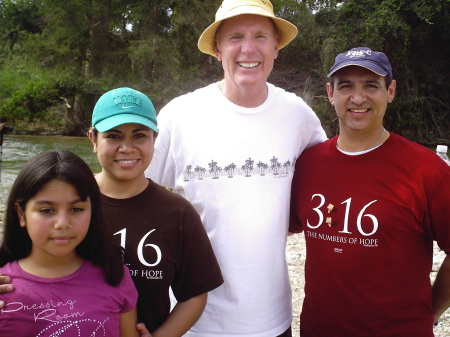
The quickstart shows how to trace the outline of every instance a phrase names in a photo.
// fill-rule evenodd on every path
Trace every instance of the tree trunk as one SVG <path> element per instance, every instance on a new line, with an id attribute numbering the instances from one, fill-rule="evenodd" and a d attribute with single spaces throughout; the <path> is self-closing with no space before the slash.
<path id="1" fill-rule="evenodd" d="M 103 62 L 107 51 L 108 39 L 109 17 L 109 11 L 111 7 L 111 0 L 98 0 L 93 2 L 92 7 L 92 15 L 89 19 L 90 35 L 90 47 L 86 54 L 87 64 L 85 73 L 87 77 L 100 77 L 103 69 Z"/>
<path id="2" fill-rule="evenodd" d="M 92 6 L 87 17 L 88 22 L 90 39 L 89 48 L 86 52 L 86 65 L 84 75 L 87 79 L 98 78 L 102 75 L 104 61 L 108 46 L 109 13 L 111 6 L 111 0 L 97 0 L 92 2 Z M 91 115 L 97 99 L 98 99 L 98 94 L 83 92 L 66 99 L 66 126 L 63 132 L 65 135 L 78 136 L 85 136 L 91 122 Z"/>

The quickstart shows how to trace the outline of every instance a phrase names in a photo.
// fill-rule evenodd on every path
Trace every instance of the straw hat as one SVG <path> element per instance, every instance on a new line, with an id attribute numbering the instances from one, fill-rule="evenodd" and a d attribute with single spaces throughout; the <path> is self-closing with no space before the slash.
<path id="1" fill-rule="evenodd" d="M 298 32 L 297 27 L 291 23 L 281 18 L 275 17 L 272 4 L 269 0 L 224 0 L 222 4 L 216 13 L 215 22 L 205 29 L 198 41 L 198 48 L 204 53 L 214 56 L 216 56 L 215 49 L 215 38 L 216 32 L 222 21 L 226 19 L 240 15 L 247 14 L 259 15 L 271 18 L 277 27 L 279 36 L 278 48 L 281 49 L 291 42 L 296 36 Z"/>

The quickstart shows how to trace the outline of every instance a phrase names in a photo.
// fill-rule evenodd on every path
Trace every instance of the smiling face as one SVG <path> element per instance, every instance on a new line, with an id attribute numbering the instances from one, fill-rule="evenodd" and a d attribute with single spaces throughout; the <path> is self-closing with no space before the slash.
<path id="1" fill-rule="evenodd" d="M 378 134 L 383 122 L 383 118 L 388 104 L 394 100 L 396 84 L 394 79 L 387 89 L 385 83 L 385 78 L 365 68 L 358 66 L 348 66 L 337 71 L 333 76 L 333 86 L 328 82 L 327 89 L 329 100 L 334 106 L 339 120 L 340 132 L 345 134 L 349 134 L 353 132 L 362 132 L 368 135 L 374 134 Z"/>
<path id="2" fill-rule="evenodd" d="M 227 19 L 221 24 L 217 32 L 216 39 L 217 44 L 216 51 L 218 60 L 222 62 L 222 66 L 224 70 L 226 85 L 229 91 L 240 91 L 248 89 L 256 89 L 265 88 L 267 79 L 273 68 L 274 62 L 278 55 L 278 46 L 276 29 L 273 21 L 269 18 L 257 15 L 241 15 Z"/>
<path id="3" fill-rule="evenodd" d="M 80 244 L 85 237 L 89 228 L 91 216 L 91 204 L 89 198 L 83 202 L 79 196 L 77 190 L 73 185 L 61 180 L 52 180 L 42 188 L 25 204 L 25 210 L 20 209 L 19 205 L 15 203 L 15 209 L 18 214 L 20 226 L 25 227 L 32 241 L 32 247 L 29 258 L 35 261 L 46 261 L 50 258 L 71 258 L 76 256 L 75 248 Z"/>
<path id="4" fill-rule="evenodd" d="M 121 125 L 105 132 L 98 132 L 96 140 L 90 130 L 89 137 L 97 150 L 98 159 L 102 168 L 101 174 L 102 178 L 113 184 L 117 182 L 126 183 L 146 183 L 145 172 L 151 161 L 153 155 L 154 145 L 154 132 L 149 128 L 140 124 L 129 123 Z"/>

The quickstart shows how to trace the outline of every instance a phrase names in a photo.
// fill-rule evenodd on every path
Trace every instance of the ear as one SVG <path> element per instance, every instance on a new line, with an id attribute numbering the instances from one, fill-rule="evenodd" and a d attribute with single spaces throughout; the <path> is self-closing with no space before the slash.
<path id="1" fill-rule="evenodd" d="M 333 104 L 334 106 L 334 96 L 333 89 L 330 83 L 327 83 L 326 86 L 327 91 L 329 100 L 332 106 Z"/>
<path id="2" fill-rule="evenodd" d="M 89 138 L 93 145 L 95 145 L 95 142 L 93 132 L 92 130 L 89 130 L 87 134 Z"/>
<path id="3" fill-rule="evenodd" d="M 218 61 L 221 61 L 222 59 L 218 44 L 216 42 L 215 45 L 215 54 Z"/>
<path id="4" fill-rule="evenodd" d="M 14 210 L 15 210 L 17 214 L 19 219 L 19 223 L 21 227 L 26 227 L 26 220 L 25 215 L 20 206 L 17 202 L 15 203 L 14 204 Z"/>
<path id="5" fill-rule="evenodd" d="M 96 144 L 96 140 L 94 138 L 93 131 L 91 130 L 89 130 L 87 134 L 91 142 L 94 147 L 94 149 L 95 149 L 97 145 Z"/>
<path id="6" fill-rule="evenodd" d="M 279 46 L 279 38 L 278 36 L 276 43 L 274 53 L 274 59 L 277 59 L 279 53 L 279 49 L 280 50 L 278 46 Z"/>
<path id="7" fill-rule="evenodd" d="M 388 89 L 388 103 L 392 103 L 393 100 L 395 96 L 396 86 L 396 80 L 392 80 L 390 85 Z"/>

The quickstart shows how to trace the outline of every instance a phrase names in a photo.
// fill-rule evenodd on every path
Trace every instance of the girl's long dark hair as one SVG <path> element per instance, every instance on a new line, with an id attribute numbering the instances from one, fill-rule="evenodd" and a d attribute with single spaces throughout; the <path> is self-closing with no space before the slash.
<path id="1" fill-rule="evenodd" d="M 41 153 L 28 161 L 19 173 L 13 185 L 7 202 L 6 213 L 4 221 L 4 233 L 3 242 L 0 248 L 0 266 L 4 266 L 7 262 L 11 262 L 28 256 L 31 251 L 32 243 L 26 228 L 20 226 L 18 215 L 14 208 L 16 202 L 24 212 L 28 201 L 34 196 L 47 184 L 53 180 L 60 180 L 71 184 L 76 188 L 80 198 L 84 201 L 89 197 L 91 204 L 91 222 L 85 238 L 76 248 L 78 255 L 83 258 L 90 261 L 95 265 L 103 269 L 106 281 L 113 286 L 117 285 L 121 280 L 124 272 L 122 251 L 120 247 L 114 244 L 112 228 L 108 228 L 102 220 L 102 214 L 99 188 L 90 168 L 82 159 L 72 152 L 58 149 Z"/>

